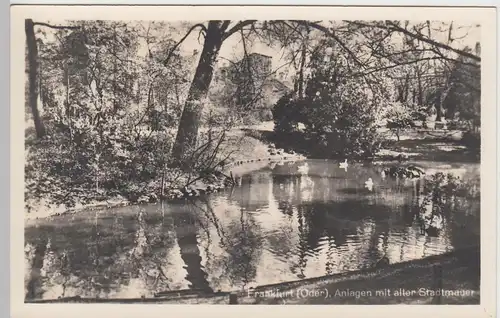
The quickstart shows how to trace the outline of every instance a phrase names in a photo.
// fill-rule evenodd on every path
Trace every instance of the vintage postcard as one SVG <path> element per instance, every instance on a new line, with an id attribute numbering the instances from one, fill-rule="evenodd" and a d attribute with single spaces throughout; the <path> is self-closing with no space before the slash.
<path id="1" fill-rule="evenodd" d="M 12 213 L 12 317 L 113 315 L 127 317 L 173 314 L 258 315 L 263 310 L 285 315 L 332 314 L 365 316 L 407 314 L 493 317 L 496 313 L 495 299 L 496 91 L 496 10 L 486 8 L 246 6 L 26 6 L 11 7 Z M 297 305 L 335 305 L 333 306 L 245 306 L 241 305 Z M 408 305 L 398 307 L 361 305 Z"/>

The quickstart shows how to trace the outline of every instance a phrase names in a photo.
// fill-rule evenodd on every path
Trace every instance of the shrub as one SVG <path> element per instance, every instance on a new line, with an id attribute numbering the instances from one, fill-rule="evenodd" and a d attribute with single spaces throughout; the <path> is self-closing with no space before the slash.
<path id="1" fill-rule="evenodd" d="M 424 106 L 420 106 L 415 110 L 411 111 L 411 118 L 415 121 L 421 121 L 423 122 L 427 120 L 427 118 L 429 115 L 428 107 Z"/>
<path id="2" fill-rule="evenodd" d="M 307 107 L 303 109 L 307 119 L 304 123 L 306 127 L 306 131 L 312 138 L 316 137 L 323 153 L 330 158 L 340 158 L 349 157 L 362 158 L 371 157 L 379 149 L 379 137 L 376 130 L 377 110 L 380 100 L 377 96 L 373 96 L 372 91 L 355 79 L 348 80 L 343 79 L 326 86 L 323 81 L 312 79 L 308 86 L 308 96 Z"/>
<path id="3" fill-rule="evenodd" d="M 280 98 L 277 102 L 272 109 L 272 116 L 275 126 L 274 130 L 278 133 L 287 133 L 291 132 L 295 130 L 299 122 L 303 122 L 305 119 L 303 115 L 303 107 L 304 101 L 294 98 L 292 94 L 288 94 Z"/>
<path id="4" fill-rule="evenodd" d="M 297 130 L 298 123 L 302 123 L 306 128 L 301 138 L 295 137 L 287 143 L 300 144 L 301 151 L 307 151 L 311 154 L 322 157 L 337 158 L 352 157 L 361 158 L 372 157 L 380 145 L 375 123 L 375 99 L 370 99 L 365 88 L 354 81 L 344 81 L 333 89 L 329 87 L 316 87 L 313 79 L 309 85 L 305 99 L 294 98 L 289 95 L 280 99 L 273 109 L 273 116 L 277 135 L 285 133 L 287 135 Z M 309 149 L 301 149 L 305 147 Z"/>
<path id="5" fill-rule="evenodd" d="M 424 115 L 417 112 L 412 112 L 409 106 L 400 102 L 393 102 L 388 104 L 385 116 L 387 123 L 386 127 L 390 129 L 396 136 L 398 141 L 400 140 L 400 136 L 401 130 L 411 128 L 416 126 L 414 122 L 415 119 L 420 117 L 421 119 Z"/>
<path id="6" fill-rule="evenodd" d="M 478 176 L 470 177 L 465 176 L 461 177 L 454 175 L 450 173 L 446 174 L 442 172 L 437 172 L 427 177 L 424 186 L 424 190 L 422 194 L 431 200 L 441 208 L 443 208 L 448 204 L 455 200 L 456 197 L 471 199 L 480 199 L 480 181 Z"/>
<path id="7" fill-rule="evenodd" d="M 125 120 L 118 123 L 111 122 L 107 125 L 94 127 L 84 121 L 76 121 L 69 135 L 66 127 L 62 125 L 48 126 L 51 134 L 42 139 L 36 140 L 28 145 L 28 151 L 25 168 L 26 192 L 26 203 L 36 205 L 42 199 L 49 204 L 62 205 L 71 207 L 78 203 L 86 204 L 93 201 L 120 195 L 128 199 L 132 199 L 142 194 L 151 182 L 160 180 L 163 170 L 168 160 L 168 154 L 173 138 L 165 131 L 146 131 L 132 130 Z"/>

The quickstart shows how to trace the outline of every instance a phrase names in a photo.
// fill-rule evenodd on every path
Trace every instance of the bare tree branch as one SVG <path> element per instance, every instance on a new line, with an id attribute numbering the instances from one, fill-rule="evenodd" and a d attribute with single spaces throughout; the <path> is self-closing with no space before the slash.
<path id="1" fill-rule="evenodd" d="M 386 21 L 385 25 L 355 21 L 345 21 L 345 22 L 356 25 L 366 27 L 376 28 L 398 32 L 402 33 L 410 37 L 434 46 L 438 48 L 444 49 L 455 53 L 462 56 L 472 59 L 476 61 L 481 61 L 481 58 L 475 55 L 470 53 L 463 50 L 456 49 L 448 45 L 433 40 L 429 37 L 427 37 L 420 33 L 418 34 L 409 31 L 390 21 Z"/>
<path id="2" fill-rule="evenodd" d="M 250 25 L 258 21 L 256 20 L 245 20 L 239 22 L 226 32 L 224 34 L 222 37 L 222 41 L 223 41 L 246 26 Z"/>
<path id="3" fill-rule="evenodd" d="M 394 68 L 405 65 L 415 64 L 424 61 L 443 59 L 440 57 L 429 57 L 427 58 L 423 58 L 415 60 L 407 61 L 378 68 L 371 69 L 367 69 L 366 72 L 359 72 L 352 75 L 354 76 L 364 76 L 378 72 L 385 70 Z"/>
<path id="4" fill-rule="evenodd" d="M 353 59 L 359 66 L 364 67 L 366 66 L 358 59 L 358 57 L 340 40 L 341 39 L 336 36 L 334 32 L 330 31 L 328 28 L 317 23 L 307 21 L 299 20 L 291 20 L 294 22 L 302 25 L 309 26 L 323 32 L 326 35 L 333 38 Z"/>
<path id="5" fill-rule="evenodd" d="M 162 63 L 166 67 L 170 59 L 175 51 L 186 39 L 191 33 L 192 31 L 198 27 L 200 27 L 203 31 L 207 32 L 205 25 L 199 23 L 192 26 L 181 40 L 179 40 L 169 52 L 166 58 Z"/>
<path id="6" fill-rule="evenodd" d="M 62 26 L 52 25 L 47 23 L 41 22 L 35 22 L 34 21 L 33 26 L 43 26 L 48 27 L 54 29 L 79 29 L 82 27 L 78 26 Z"/>

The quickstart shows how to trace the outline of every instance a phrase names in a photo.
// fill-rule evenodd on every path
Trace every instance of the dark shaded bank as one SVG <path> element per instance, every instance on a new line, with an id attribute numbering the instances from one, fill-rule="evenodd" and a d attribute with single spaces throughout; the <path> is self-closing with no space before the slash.
<path id="1" fill-rule="evenodd" d="M 33 303 L 63 302 L 68 303 L 146 303 L 205 304 L 227 304 L 236 302 L 240 304 L 389 304 L 480 304 L 480 250 L 478 245 L 468 248 L 422 259 L 390 265 L 380 268 L 369 269 L 285 283 L 262 286 L 238 293 L 220 292 L 209 294 L 203 291 L 192 290 L 172 291 L 157 294 L 156 298 L 116 299 L 93 299 L 74 297 L 61 299 L 29 301 Z M 439 297 L 435 295 L 435 290 L 444 290 L 445 295 Z"/>
<path id="2" fill-rule="evenodd" d="M 381 149 L 367 158 L 374 160 L 396 160 L 400 154 L 408 159 L 422 161 L 461 162 L 467 163 L 476 162 L 480 162 L 480 149 L 478 140 L 472 140 L 468 133 L 457 133 L 457 131 L 433 130 L 411 130 L 403 133 L 399 141 L 391 139 L 391 134 L 387 132 L 381 133 Z M 277 133 L 273 131 L 268 131 L 252 129 L 243 129 L 245 134 L 266 143 L 272 143 L 288 152 L 292 151 L 303 155 L 310 159 L 346 159 L 344 158 L 325 158 L 325 148 L 302 132 L 298 131 L 283 133 Z"/>
<path id="3" fill-rule="evenodd" d="M 304 133 L 297 131 L 285 133 L 277 133 L 273 131 L 269 131 L 250 129 L 242 129 L 246 135 L 252 137 L 265 143 L 273 143 L 277 148 L 281 148 L 288 152 L 292 151 L 306 156 L 310 159 L 324 159 L 324 148 L 317 143 L 306 137 Z"/>
<path id="4" fill-rule="evenodd" d="M 377 269 L 358 271 L 307 280 L 267 286 L 262 286 L 249 293 L 242 294 L 239 303 L 248 304 L 402 304 L 480 304 L 480 251 L 479 246 L 465 249 L 423 259 L 400 263 Z M 447 295 L 438 297 L 434 291 L 443 289 Z"/>
<path id="5" fill-rule="evenodd" d="M 410 153 L 409 157 L 416 160 L 430 161 L 453 162 L 457 163 L 462 162 L 467 163 L 480 162 L 480 149 L 478 148 L 467 146 L 463 141 L 440 139 L 407 139 L 409 140 L 394 141 L 390 143 L 387 143 L 385 149 L 393 151 L 397 153 L 406 154 Z"/>

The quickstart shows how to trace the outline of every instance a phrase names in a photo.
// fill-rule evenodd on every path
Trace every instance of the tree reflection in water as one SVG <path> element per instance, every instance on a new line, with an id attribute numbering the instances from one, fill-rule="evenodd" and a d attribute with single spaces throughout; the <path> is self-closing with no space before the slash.
<path id="1" fill-rule="evenodd" d="M 180 248 L 181 257 L 185 264 L 184 268 L 187 271 L 186 280 L 190 282 L 189 288 L 201 290 L 208 292 L 213 292 L 207 280 L 207 274 L 204 270 L 201 264 L 202 260 L 198 244 L 199 244 L 197 236 L 198 230 L 198 225 L 196 212 L 192 204 L 180 204 L 172 215 L 174 222 L 174 226 L 178 244 Z"/>
<path id="2" fill-rule="evenodd" d="M 43 297 L 44 290 L 42 285 L 41 278 L 41 270 L 45 256 L 46 248 L 47 243 L 42 238 L 33 243 L 27 243 L 25 249 L 26 266 L 25 279 L 25 288 L 26 292 L 25 297 L 27 299 L 38 299 Z"/>
<path id="3" fill-rule="evenodd" d="M 55 298 L 79 295 L 86 297 L 113 297 L 121 295 L 129 297 L 136 297 L 168 288 L 168 284 L 163 266 L 169 265 L 162 263 L 173 243 L 171 232 L 172 222 L 164 222 L 161 228 L 150 225 L 161 223 L 157 218 L 149 218 L 140 207 L 130 207 L 122 209 L 123 215 L 110 214 L 101 216 L 97 221 L 92 213 L 87 213 L 74 221 L 68 218 L 57 222 L 50 222 L 28 229 L 25 233 L 27 250 L 32 245 L 34 250 L 29 260 L 30 273 L 26 288 L 26 299 Z"/>
<path id="4" fill-rule="evenodd" d="M 225 245 L 224 247 L 227 254 L 225 262 L 226 273 L 231 280 L 233 286 L 239 286 L 241 281 L 241 288 L 245 288 L 248 284 L 254 280 L 257 272 L 256 265 L 262 252 L 262 247 L 263 239 L 257 223 L 252 218 L 250 214 L 246 214 L 243 210 L 240 210 L 241 216 L 239 222 L 235 220 L 230 223 L 227 227 Z"/>
<path id="5" fill-rule="evenodd" d="M 240 288 L 245 288 L 248 284 L 254 280 L 257 272 L 256 264 L 258 263 L 262 248 L 263 240 L 262 231 L 251 215 L 238 206 L 226 206 L 226 208 L 234 210 L 240 214 L 238 218 L 232 217 L 236 214 L 231 214 L 230 218 L 225 219 L 229 221 L 223 224 L 217 215 L 224 215 L 227 213 L 221 210 L 224 206 L 218 206 L 214 207 L 212 202 L 205 200 L 200 200 L 198 203 L 193 202 L 189 204 L 198 208 L 198 217 L 205 216 L 205 220 L 209 222 L 215 228 L 219 238 L 219 245 L 223 252 L 217 254 L 211 255 L 208 249 L 206 257 L 211 259 L 210 268 L 217 268 L 220 275 L 211 278 L 212 286 L 226 286 L 228 285 Z"/>
<path id="6" fill-rule="evenodd" d="M 26 245 L 25 299 L 53 298 L 78 295 L 89 297 L 138 297 L 160 291 L 190 288 L 210 291 L 219 289 L 228 290 L 337 273 L 373 266 L 384 254 L 392 263 L 416 258 L 479 242 L 479 193 L 474 175 L 456 180 L 445 175 L 429 176 L 416 181 L 383 179 L 377 176 L 377 168 L 350 166 L 347 172 L 331 162 L 312 162 L 307 177 L 294 173 L 297 164 L 276 165 L 273 169 L 264 169 L 241 178 L 241 185 L 225 192 L 182 202 L 111 209 L 97 212 L 83 212 L 73 216 L 62 216 L 53 220 L 39 221 L 36 226 L 28 226 L 25 231 Z M 420 233 L 418 222 L 425 206 L 424 202 L 430 202 L 433 213 L 441 213 L 446 224 L 437 238 Z M 374 178 L 375 190 L 371 193 L 364 191 L 363 186 L 368 177 Z M 302 193 L 307 184 L 308 196 Z"/>

